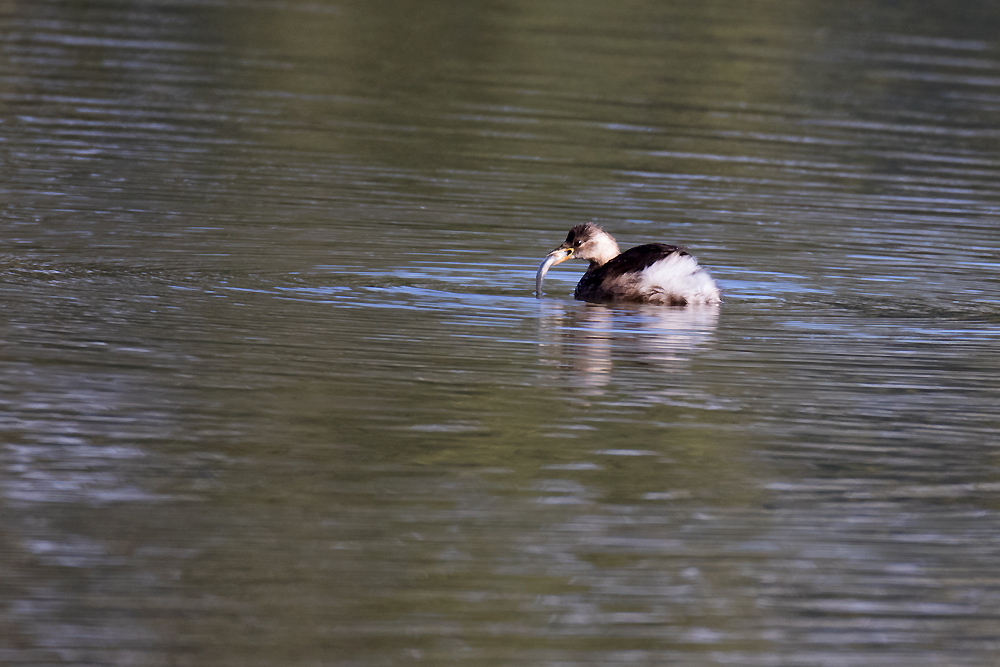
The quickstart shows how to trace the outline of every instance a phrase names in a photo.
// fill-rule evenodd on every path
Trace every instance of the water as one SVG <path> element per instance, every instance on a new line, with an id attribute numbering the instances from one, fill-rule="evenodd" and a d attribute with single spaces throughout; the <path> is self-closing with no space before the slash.
<path id="1" fill-rule="evenodd" d="M 215 0 L 71 3 L 48 0 L 0 5 L 0 153 L 3 167 L 0 350 L 0 663 L 15 665 L 396 665 L 403 664 L 980 666 L 1000 661 L 1000 417 L 999 157 L 1000 61 L 997 8 L 986 2 L 861 2 L 834 8 L 799 2 L 466 3 L 238 2 Z M 569 262 L 550 271 L 543 300 L 532 296 L 535 267 L 574 223 L 598 220 L 625 246 L 655 240 L 686 245 L 715 276 L 727 298 L 719 309 L 582 305 L 569 297 L 583 267 Z"/>

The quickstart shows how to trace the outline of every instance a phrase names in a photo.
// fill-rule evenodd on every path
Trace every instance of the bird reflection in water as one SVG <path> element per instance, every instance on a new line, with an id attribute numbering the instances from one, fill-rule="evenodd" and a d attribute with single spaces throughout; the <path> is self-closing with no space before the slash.
<path id="1" fill-rule="evenodd" d="M 544 365 L 572 372 L 576 386 L 598 390 L 609 383 L 615 363 L 624 364 L 639 362 L 645 367 L 654 366 L 658 372 L 673 373 L 684 372 L 696 351 L 712 340 L 717 323 L 720 308 L 711 305 L 674 308 L 634 304 L 610 306 L 604 305 L 566 303 L 552 300 L 542 302 L 539 337 L 541 361 Z"/>

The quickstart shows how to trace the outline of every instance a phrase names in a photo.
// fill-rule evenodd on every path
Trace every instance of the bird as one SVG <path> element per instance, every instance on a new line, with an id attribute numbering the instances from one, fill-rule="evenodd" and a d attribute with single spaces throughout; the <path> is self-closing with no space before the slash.
<path id="1" fill-rule="evenodd" d="M 589 222 L 572 227 L 562 244 L 547 255 L 540 265 L 536 275 L 536 296 L 541 297 L 543 279 L 550 268 L 571 258 L 586 260 L 590 263 L 574 292 L 575 299 L 590 302 L 634 302 L 676 306 L 717 304 L 722 302 L 721 294 L 715 282 L 707 271 L 681 247 L 662 243 L 650 243 L 637 246 L 622 252 L 614 238 L 595 223 Z"/>

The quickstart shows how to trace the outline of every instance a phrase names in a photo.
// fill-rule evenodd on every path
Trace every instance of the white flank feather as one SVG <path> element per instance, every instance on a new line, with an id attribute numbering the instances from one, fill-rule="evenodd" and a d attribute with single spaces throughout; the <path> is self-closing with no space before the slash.
<path id="1" fill-rule="evenodd" d="M 675 253 L 649 266 L 640 273 L 639 287 L 643 292 L 663 294 L 666 301 L 683 301 L 689 304 L 716 304 L 722 302 L 719 289 L 707 271 L 702 268 L 692 256 Z"/>

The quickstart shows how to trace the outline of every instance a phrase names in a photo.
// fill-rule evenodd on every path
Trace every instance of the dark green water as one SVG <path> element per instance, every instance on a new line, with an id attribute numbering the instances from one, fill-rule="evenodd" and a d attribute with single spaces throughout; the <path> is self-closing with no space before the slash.
<path id="1" fill-rule="evenodd" d="M 8 1 L 0 5 L 0 663 L 14 665 L 474 665 L 981 666 L 1000 662 L 1000 9 L 990 2 L 578 2 Z M 561 264 L 546 278 L 546 299 L 533 297 L 535 267 L 574 223 L 599 221 L 625 246 L 656 240 L 685 245 L 718 280 L 727 302 L 712 309 L 592 306 L 569 297 L 583 265 Z"/>

